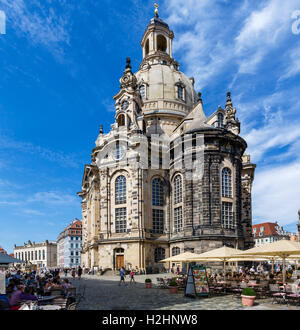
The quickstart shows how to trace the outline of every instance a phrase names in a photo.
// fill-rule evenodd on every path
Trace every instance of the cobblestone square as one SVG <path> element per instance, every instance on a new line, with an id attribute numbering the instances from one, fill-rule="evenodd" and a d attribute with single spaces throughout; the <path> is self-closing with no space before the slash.
<path id="1" fill-rule="evenodd" d="M 241 299 L 239 295 L 228 295 L 205 298 L 189 298 L 184 296 L 183 289 L 176 294 L 170 294 L 169 290 L 158 288 L 156 284 L 156 277 L 162 277 L 157 274 L 150 275 L 139 275 L 135 276 L 136 283 L 130 284 L 128 275 L 125 280 L 127 284 L 119 286 L 119 276 L 104 276 L 84 275 L 81 280 L 76 279 L 72 282 L 78 288 L 83 285 L 86 286 L 85 299 L 81 300 L 76 309 L 83 310 L 248 310 L 253 310 L 257 309 L 264 310 L 300 310 L 300 306 L 291 306 L 276 304 L 272 304 L 272 299 L 257 299 L 254 307 L 244 307 L 241 303 Z M 145 278 L 152 278 L 152 289 L 146 289 L 145 287 Z M 163 274 L 163 277 L 171 277 L 171 274 Z"/>

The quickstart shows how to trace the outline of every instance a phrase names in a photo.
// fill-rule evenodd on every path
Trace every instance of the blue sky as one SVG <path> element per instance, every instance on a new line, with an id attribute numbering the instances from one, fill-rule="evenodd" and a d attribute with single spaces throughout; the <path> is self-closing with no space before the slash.
<path id="1" fill-rule="evenodd" d="M 90 155 L 99 131 L 99 125 L 103 123 L 106 133 L 114 119 L 113 96 L 119 91 L 119 81 L 125 66 L 126 57 L 131 57 L 133 70 L 137 72 L 142 56 L 142 51 L 139 43 L 146 27 L 153 14 L 153 1 L 137 0 L 92 1 L 42 0 L 0 0 L 0 9 L 6 13 L 6 33 L 0 37 L 0 244 L 9 252 L 13 252 L 13 243 L 22 244 L 26 241 L 55 240 L 60 231 L 75 217 L 81 218 L 80 200 L 75 193 L 80 190 L 84 164 L 90 163 Z M 195 78 L 196 90 L 202 92 L 205 111 L 208 116 L 226 102 L 226 92 L 230 90 L 241 126 L 241 135 L 248 141 L 248 150 L 257 166 L 253 192 L 253 222 L 276 221 L 288 230 L 296 231 L 297 211 L 300 207 L 300 40 L 300 34 L 292 34 L 292 25 L 296 24 L 292 14 L 295 10 L 300 10 L 299 0 L 280 1 L 276 0 L 235 1 L 197 0 L 169 0 L 160 2 L 159 16 L 168 23 L 175 34 L 174 45 L 174 57 L 180 62 L 182 71 Z"/>

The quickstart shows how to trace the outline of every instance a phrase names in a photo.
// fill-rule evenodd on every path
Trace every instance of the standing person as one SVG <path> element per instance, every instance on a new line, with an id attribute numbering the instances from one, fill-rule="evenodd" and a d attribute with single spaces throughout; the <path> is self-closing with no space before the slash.
<path id="1" fill-rule="evenodd" d="M 179 275 L 180 271 L 180 269 L 178 265 L 177 267 L 177 275 Z"/>
<path id="2" fill-rule="evenodd" d="M 134 278 L 135 273 L 133 269 L 132 269 L 130 273 L 130 285 L 133 281 L 135 284 L 136 282 Z"/>
<path id="3" fill-rule="evenodd" d="M 64 273 L 65 277 L 67 277 L 68 269 L 66 268 L 64 268 Z"/>
<path id="4" fill-rule="evenodd" d="M 77 272 L 78 278 L 80 281 L 82 273 L 82 269 L 81 266 L 78 266 L 78 271 Z"/>
<path id="5" fill-rule="evenodd" d="M 76 273 L 75 268 L 73 268 L 72 273 L 73 280 L 75 280 Z"/>
<path id="6" fill-rule="evenodd" d="M 122 267 L 120 271 L 120 278 L 119 287 L 123 281 L 124 285 L 125 283 L 125 279 L 126 275 L 125 277 L 125 271 L 123 267 Z"/>

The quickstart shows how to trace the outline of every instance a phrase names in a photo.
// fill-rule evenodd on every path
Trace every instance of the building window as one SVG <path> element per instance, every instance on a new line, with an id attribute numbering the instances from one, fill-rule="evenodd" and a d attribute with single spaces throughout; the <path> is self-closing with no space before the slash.
<path id="1" fill-rule="evenodd" d="M 164 204 L 164 191 L 162 179 L 156 178 L 152 181 L 152 205 L 155 206 L 163 206 Z"/>
<path id="2" fill-rule="evenodd" d="M 153 209 L 152 212 L 152 228 L 153 233 L 157 233 L 162 234 L 164 230 L 164 211 L 159 209 Z"/>
<path id="3" fill-rule="evenodd" d="M 233 218 L 232 203 L 226 202 L 222 202 L 222 219 L 223 227 L 227 229 L 229 228 L 230 229 L 234 228 Z"/>
<path id="4" fill-rule="evenodd" d="M 172 250 L 172 256 L 175 256 L 180 254 L 180 248 L 178 247 L 173 247 Z"/>
<path id="5" fill-rule="evenodd" d="M 71 250 L 71 256 L 75 255 L 74 254 L 73 250 L 72 252 Z"/>
<path id="6" fill-rule="evenodd" d="M 43 260 L 45 260 L 45 250 L 42 251 Z"/>
<path id="7" fill-rule="evenodd" d="M 182 207 L 179 207 L 174 209 L 174 229 L 175 233 L 180 232 L 182 229 Z"/>
<path id="8" fill-rule="evenodd" d="M 165 249 L 163 248 L 156 248 L 154 254 L 154 258 L 155 262 L 159 262 L 161 260 L 165 259 Z"/>
<path id="9" fill-rule="evenodd" d="M 181 175 L 177 175 L 174 180 L 174 204 L 177 204 L 182 202 L 182 180 Z"/>
<path id="10" fill-rule="evenodd" d="M 231 170 L 228 168 L 223 168 L 222 173 L 222 197 L 232 197 L 232 192 L 231 175 Z"/>
<path id="11" fill-rule="evenodd" d="M 35 260 L 37 260 L 37 251 L 35 251 Z"/>
<path id="12" fill-rule="evenodd" d="M 115 184 L 115 204 L 122 204 L 126 203 L 126 179 L 124 176 L 120 176 L 116 179 Z"/>
<path id="13" fill-rule="evenodd" d="M 41 250 L 39 250 L 39 260 L 41 260 Z"/>
<path id="14" fill-rule="evenodd" d="M 119 127 L 125 126 L 125 116 L 124 114 L 120 114 L 117 120 L 118 126 Z"/>
<path id="15" fill-rule="evenodd" d="M 177 95 L 178 99 L 185 101 L 184 100 L 184 87 L 181 85 L 177 85 Z"/>
<path id="16" fill-rule="evenodd" d="M 218 113 L 218 127 L 223 127 L 223 118 L 224 118 L 222 113 Z"/>
<path id="17" fill-rule="evenodd" d="M 76 264 L 78 264 L 78 259 L 76 259 Z"/>
<path id="18" fill-rule="evenodd" d="M 73 237 L 71 235 L 71 240 L 73 240 Z"/>
<path id="19" fill-rule="evenodd" d="M 71 264 L 73 264 L 73 258 L 71 258 Z"/>
<path id="20" fill-rule="evenodd" d="M 141 97 L 143 100 L 146 99 L 146 87 L 144 84 L 139 87 L 139 92 L 141 96 Z"/>
<path id="21" fill-rule="evenodd" d="M 73 248 L 73 243 L 72 244 L 71 242 L 70 247 Z"/>
<path id="22" fill-rule="evenodd" d="M 126 220 L 127 216 L 126 213 L 126 209 L 125 207 L 123 208 L 119 208 L 115 209 L 115 227 L 116 233 L 121 233 L 126 232 Z"/>

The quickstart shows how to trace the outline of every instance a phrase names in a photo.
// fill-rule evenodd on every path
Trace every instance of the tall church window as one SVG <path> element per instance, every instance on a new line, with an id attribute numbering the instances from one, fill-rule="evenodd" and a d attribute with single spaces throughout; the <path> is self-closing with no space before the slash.
<path id="1" fill-rule="evenodd" d="M 160 209 L 153 209 L 152 212 L 152 232 L 154 233 L 163 234 L 164 228 L 164 211 Z"/>
<path id="2" fill-rule="evenodd" d="M 182 202 L 182 180 L 181 175 L 178 174 L 175 178 L 174 181 L 174 204 L 177 204 Z"/>
<path id="3" fill-rule="evenodd" d="M 117 178 L 115 182 L 115 204 L 122 204 L 126 203 L 126 178 L 122 175 L 118 177 Z"/>
<path id="4" fill-rule="evenodd" d="M 180 232 L 182 229 L 182 208 L 181 206 L 174 209 L 174 229 L 175 233 Z"/>
<path id="5" fill-rule="evenodd" d="M 158 247 L 160 248 L 155 248 L 154 255 L 154 259 L 156 263 L 160 261 L 161 260 L 165 259 L 165 249 L 163 248 Z"/>
<path id="6" fill-rule="evenodd" d="M 155 178 L 152 182 L 152 205 L 155 206 L 163 206 L 164 204 L 164 194 L 163 181 L 159 178 Z"/>
<path id="7" fill-rule="evenodd" d="M 222 197 L 227 197 L 231 198 L 232 196 L 232 191 L 231 174 L 231 170 L 228 168 L 224 168 L 222 171 Z"/>
<path id="8" fill-rule="evenodd" d="M 146 99 L 146 87 L 144 84 L 139 87 L 139 92 L 143 100 Z"/>
<path id="9" fill-rule="evenodd" d="M 126 225 L 127 221 L 126 207 L 122 207 L 124 208 L 116 208 L 115 211 L 115 229 L 116 233 L 121 233 L 126 232 Z"/>
<path id="10" fill-rule="evenodd" d="M 218 127 L 223 127 L 223 119 L 224 117 L 222 113 L 218 113 Z"/>
<path id="11" fill-rule="evenodd" d="M 232 229 L 234 228 L 233 215 L 233 209 L 232 211 L 233 206 L 232 203 L 228 202 L 222 202 L 222 219 L 223 227 L 226 229 Z"/>
<path id="12" fill-rule="evenodd" d="M 172 256 L 175 256 L 180 254 L 180 248 L 178 247 L 173 247 L 172 250 Z"/>

